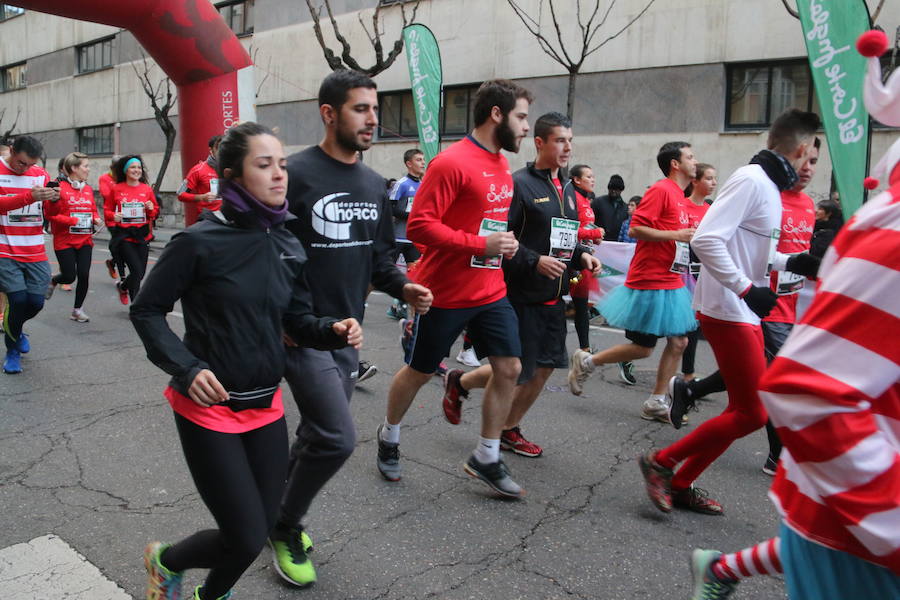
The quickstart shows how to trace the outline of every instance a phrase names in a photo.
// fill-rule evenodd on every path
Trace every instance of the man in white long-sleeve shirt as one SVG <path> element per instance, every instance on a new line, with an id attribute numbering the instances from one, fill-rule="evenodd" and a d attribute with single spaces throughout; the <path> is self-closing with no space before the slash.
<path id="1" fill-rule="evenodd" d="M 757 154 L 749 164 L 737 170 L 723 186 L 717 198 L 692 238 L 691 246 L 703 265 L 694 296 L 694 304 L 704 335 L 711 345 L 729 393 L 728 406 L 722 414 L 706 422 L 689 435 L 662 450 L 642 455 L 639 460 L 651 500 L 663 513 L 675 506 L 707 514 L 722 514 L 721 504 L 693 485 L 694 480 L 737 439 L 762 427 L 766 421 L 766 413 L 757 393 L 758 382 L 766 366 L 760 322 L 774 307 L 777 297 L 768 285 L 771 270 L 786 270 L 803 275 L 814 275 L 819 261 L 807 254 L 789 256 L 775 251 L 781 227 L 781 191 L 792 188 L 798 177 L 796 171 L 807 159 L 820 121 L 816 114 L 792 109 L 777 117 L 770 130 L 767 149 Z M 670 419 L 680 419 L 685 407 L 673 403 Z M 672 471 L 682 462 L 676 474 Z"/>

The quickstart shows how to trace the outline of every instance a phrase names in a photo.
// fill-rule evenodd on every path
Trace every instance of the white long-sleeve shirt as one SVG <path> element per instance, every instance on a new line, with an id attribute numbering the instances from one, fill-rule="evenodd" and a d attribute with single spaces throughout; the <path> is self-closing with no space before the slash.
<path id="1" fill-rule="evenodd" d="M 781 228 L 781 195 L 777 187 L 758 164 L 751 164 L 740 168 L 732 174 L 721 189 L 716 200 L 702 220 L 691 241 L 691 246 L 702 265 L 694 295 L 693 308 L 702 314 L 716 319 L 759 325 L 760 319 L 739 296 L 751 285 L 768 288 L 770 270 L 784 270 L 788 256 L 774 251 Z"/>

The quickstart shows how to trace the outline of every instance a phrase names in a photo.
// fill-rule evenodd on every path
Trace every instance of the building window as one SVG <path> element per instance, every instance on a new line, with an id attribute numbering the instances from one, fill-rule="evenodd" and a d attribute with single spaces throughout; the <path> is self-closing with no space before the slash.
<path id="1" fill-rule="evenodd" d="M 25 62 L 0 68 L 0 92 L 5 92 L 26 87 L 26 68 L 27 66 Z"/>
<path id="2" fill-rule="evenodd" d="M 790 108 L 799 108 L 803 110 L 818 112 L 818 102 L 816 98 L 807 60 L 776 62 L 731 64 L 726 66 L 727 86 L 726 129 L 748 129 L 767 128 L 778 115 Z"/>
<path id="3" fill-rule="evenodd" d="M 0 21 L 4 21 L 11 18 L 22 14 L 26 11 L 22 8 L 5 4 L 0 4 Z"/>
<path id="4" fill-rule="evenodd" d="M 237 35 L 250 35 L 254 32 L 253 16 L 254 0 L 232 0 L 227 2 L 216 3 L 216 8 L 232 31 Z"/>
<path id="5" fill-rule="evenodd" d="M 104 39 L 77 47 L 77 73 L 86 73 L 112 66 L 113 62 L 112 56 L 113 44 L 113 37 Z"/>
<path id="6" fill-rule="evenodd" d="M 418 134 L 414 105 L 411 91 L 383 93 L 379 96 L 380 113 L 379 117 L 380 125 L 379 137 L 383 139 L 400 138 L 417 138 Z M 474 127 L 472 113 L 475 92 L 478 85 L 446 87 L 443 92 L 444 97 L 440 115 L 441 133 L 442 138 L 462 137 Z"/>
<path id="7" fill-rule="evenodd" d="M 113 154 L 114 150 L 114 126 L 112 124 L 98 126 L 81 128 L 77 130 L 78 144 L 78 150 L 89 155 L 96 155 Z"/>

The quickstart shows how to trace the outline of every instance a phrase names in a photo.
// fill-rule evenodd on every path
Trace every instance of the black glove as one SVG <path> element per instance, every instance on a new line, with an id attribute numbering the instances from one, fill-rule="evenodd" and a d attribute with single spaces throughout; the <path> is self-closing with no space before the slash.
<path id="1" fill-rule="evenodd" d="M 821 262 L 821 258 L 807 253 L 803 253 L 790 256 L 786 263 L 786 270 L 794 273 L 812 278 L 816 278 L 819 268 Z"/>
<path id="2" fill-rule="evenodd" d="M 743 297 L 743 299 L 752 311 L 761 318 L 765 318 L 769 314 L 776 304 L 778 295 L 768 287 L 762 287 L 753 285 Z"/>

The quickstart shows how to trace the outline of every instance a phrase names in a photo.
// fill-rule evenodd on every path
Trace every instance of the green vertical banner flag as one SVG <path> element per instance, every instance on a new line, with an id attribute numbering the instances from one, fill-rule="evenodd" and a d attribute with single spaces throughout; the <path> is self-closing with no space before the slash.
<path id="1" fill-rule="evenodd" d="M 869 150 L 870 126 L 862 95 L 867 60 L 855 50 L 856 38 L 870 28 L 870 17 L 864 0 L 798 0 L 797 5 L 804 34 L 814 86 L 819 101 L 835 178 L 845 219 L 850 217 L 862 204 L 864 195 L 863 180 L 866 175 Z"/>
<path id="2" fill-rule="evenodd" d="M 403 29 L 403 36 L 408 64 L 420 146 L 425 156 L 426 164 L 439 152 L 440 134 L 439 114 L 441 102 L 442 70 L 439 49 L 435 37 L 429 28 L 420 24 L 411 24 Z"/>

